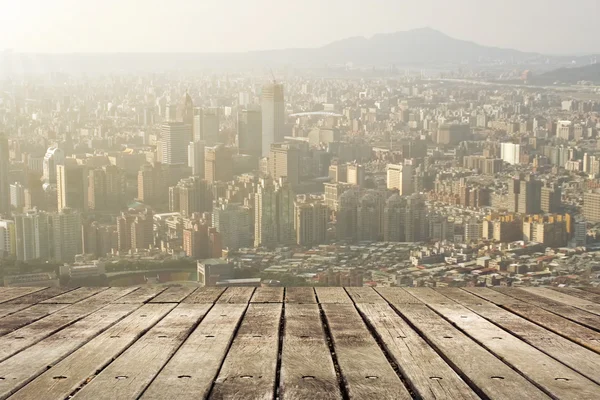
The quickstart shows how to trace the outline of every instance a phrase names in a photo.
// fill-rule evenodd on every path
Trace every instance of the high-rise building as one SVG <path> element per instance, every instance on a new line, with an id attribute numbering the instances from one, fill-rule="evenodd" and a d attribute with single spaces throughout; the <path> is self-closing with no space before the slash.
<path id="1" fill-rule="evenodd" d="M 278 245 L 289 245 L 295 243 L 296 237 L 294 229 L 294 206 L 295 196 L 288 183 L 282 182 L 278 182 L 274 184 L 263 180 L 258 187 L 255 196 L 255 205 L 254 209 L 255 213 L 255 247 L 274 247 Z"/>
<path id="2" fill-rule="evenodd" d="M 144 164 L 138 174 L 138 200 L 150 205 L 166 203 L 168 192 L 166 166 L 160 163 L 156 163 L 154 164 Z"/>
<path id="3" fill-rule="evenodd" d="M 347 182 L 347 164 L 334 164 L 329 166 L 329 168 L 328 173 L 332 183 Z"/>
<path id="4" fill-rule="evenodd" d="M 352 163 L 347 165 L 347 183 L 363 187 L 365 182 L 365 167 L 362 165 L 356 163 Z"/>
<path id="5" fill-rule="evenodd" d="M 359 201 L 362 191 L 357 186 L 353 186 L 342 193 L 338 198 L 337 211 L 335 212 L 336 220 L 336 236 L 338 240 L 353 242 L 357 240 L 358 232 L 357 214 Z"/>
<path id="6" fill-rule="evenodd" d="M 233 179 L 233 171 L 232 150 L 221 144 L 219 144 L 213 147 L 205 147 L 205 178 L 209 183 L 213 183 L 219 181 L 227 182 Z"/>
<path id="7" fill-rule="evenodd" d="M 561 208 L 561 197 L 562 193 L 560 187 L 550 187 L 546 186 L 541 188 L 541 202 L 540 211 L 544 213 L 550 213 L 552 214 L 560 212 Z"/>
<path id="8" fill-rule="evenodd" d="M 236 250 L 240 248 L 252 247 L 251 236 L 251 222 L 252 216 L 249 208 L 237 203 L 231 203 L 227 201 L 215 201 L 212 216 L 212 225 L 221 235 L 222 247 L 232 250 Z"/>
<path id="9" fill-rule="evenodd" d="M 186 92 L 183 98 L 182 103 L 180 107 L 180 116 L 179 120 L 185 124 L 191 126 L 193 125 L 194 107 L 192 99 L 190 95 Z"/>
<path id="10" fill-rule="evenodd" d="M 596 190 L 584 193 L 583 206 L 583 213 L 585 218 L 587 222 L 595 223 L 600 222 L 600 192 Z"/>
<path id="11" fill-rule="evenodd" d="M 271 177 L 276 180 L 283 178 L 291 185 L 294 187 L 298 185 L 300 178 L 300 150 L 291 145 L 283 143 L 275 143 L 271 145 L 268 163 L 269 172 Z"/>
<path id="12" fill-rule="evenodd" d="M 77 254 L 82 254 L 83 250 L 82 243 L 82 224 L 80 212 L 70 208 L 66 207 L 57 213 L 52 214 L 52 225 L 53 239 L 54 259 L 60 262 L 73 262 Z"/>
<path id="13" fill-rule="evenodd" d="M 301 246 L 312 246 L 326 243 L 328 217 L 329 213 L 327 206 L 319 202 L 295 202 L 295 221 L 296 243 Z"/>
<path id="14" fill-rule="evenodd" d="M 52 246 L 50 242 L 52 236 L 51 231 L 50 215 L 42 211 L 34 210 L 30 210 L 23 214 L 16 215 L 15 220 L 16 252 L 18 261 L 26 261 L 38 259 L 50 259 Z"/>
<path id="15" fill-rule="evenodd" d="M 162 163 L 166 165 L 180 165 L 178 164 L 188 165 L 188 146 L 192 138 L 191 125 L 188 125 L 182 122 L 175 122 L 171 121 L 163 124 L 161 128 Z"/>
<path id="16" fill-rule="evenodd" d="M 117 219 L 118 250 L 121 254 L 126 252 L 147 249 L 154 244 L 153 217 L 153 213 L 150 209 L 146 209 L 140 212 L 124 212 Z"/>
<path id="17" fill-rule="evenodd" d="M 429 240 L 429 233 L 430 225 L 424 197 L 420 195 L 416 194 L 408 196 L 401 196 L 395 193 L 386 200 L 384 211 L 383 236 L 385 241 L 398 242 L 417 242 Z M 445 224 L 440 225 L 441 231 L 432 235 L 438 240 L 443 240 L 448 238 L 448 233 L 449 229 L 446 219 Z"/>
<path id="18" fill-rule="evenodd" d="M 220 112 L 219 108 L 212 108 L 196 109 L 194 117 L 194 122 L 193 141 L 204 141 L 207 146 L 213 146 L 220 142 L 219 138 L 220 120 Z"/>
<path id="19" fill-rule="evenodd" d="M 538 214 L 541 210 L 541 193 L 542 183 L 531 176 L 529 176 L 524 179 L 521 179 L 519 183 L 520 187 L 518 197 L 518 212 L 524 214 Z"/>
<path id="20" fill-rule="evenodd" d="M 538 215 L 526 216 L 523 220 L 523 240 L 528 241 L 537 242 L 549 247 L 562 247 L 567 245 L 568 238 L 569 234 L 570 216 L 568 215 L 547 214 L 549 215 Z"/>
<path id="21" fill-rule="evenodd" d="M 15 222 L 12 220 L 0 220 L 0 258 L 16 256 L 16 239 Z"/>
<path id="22" fill-rule="evenodd" d="M 556 131 L 556 135 L 557 137 L 567 141 L 573 139 L 574 129 L 573 130 L 573 125 L 571 121 L 559 121 L 557 122 Z"/>
<path id="23" fill-rule="evenodd" d="M 388 164 L 387 169 L 387 188 L 391 190 L 397 189 L 400 195 L 409 195 L 413 193 L 413 188 L 414 184 L 413 180 L 412 165 L 406 164 Z"/>
<path id="24" fill-rule="evenodd" d="M 505 162 L 509 164 L 515 165 L 520 163 L 520 145 L 512 143 L 501 143 L 501 159 Z"/>
<path id="25" fill-rule="evenodd" d="M 205 177 L 205 145 L 204 141 L 196 141 L 194 142 L 190 142 L 188 146 L 188 166 L 192 168 L 192 174 L 195 176 Z"/>
<path id="26" fill-rule="evenodd" d="M 65 161 L 65 156 L 63 150 L 55 146 L 48 148 L 48 149 L 44 157 L 43 164 L 43 180 L 47 183 L 52 184 L 56 184 L 57 177 L 56 175 L 57 169 L 57 165 L 62 165 Z"/>
<path id="27" fill-rule="evenodd" d="M 358 240 L 361 241 L 381 241 L 383 237 L 384 207 L 386 199 L 384 192 L 373 190 L 367 190 L 361 197 L 358 203 L 357 218 Z"/>
<path id="28" fill-rule="evenodd" d="M 18 212 L 22 212 L 25 205 L 25 188 L 21 183 L 16 182 L 10 185 L 10 205 Z"/>
<path id="29" fill-rule="evenodd" d="M 285 135 L 284 131 L 285 117 L 284 90 L 283 84 L 274 83 L 265 84 L 262 88 L 261 100 L 262 112 L 262 157 L 268 157 L 271 148 L 271 144 L 283 141 Z"/>
<path id="30" fill-rule="evenodd" d="M 0 133 L 0 213 L 9 213 L 11 209 L 10 205 L 9 172 L 10 167 L 9 152 L 9 146 L 8 139 L 4 133 Z"/>
<path id="31" fill-rule="evenodd" d="M 89 172 L 86 166 L 78 165 L 74 159 L 66 159 L 64 165 L 57 165 L 57 197 L 58 211 L 68 208 L 85 212 L 88 208 L 88 194 Z"/>
<path id="32" fill-rule="evenodd" d="M 115 165 L 111 165 L 100 168 L 89 170 L 88 199 L 89 210 L 96 210 L 109 211 L 121 209 L 125 199 L 126 183 L 126 179 L 124 171 Z"/>
<path id="33" fill-rule="evenodd" d="M 238 125 L 237 129 L 239 153 L 250 155 L 259 159 L 262 154 L 262 116 L 260 111 L 256 110 L 242 110 L 238 115 Z"/>
<path id="34" fill-rule="evenodd" d="M 465 243 L 478 242 L 482 238 L 483 232 L 483 223 L 475 218 L 472 218 L 465 222 L 464 227 L 464 239 Z"/>
<path id="35" fill-rule="evenodd" d="M 450 124 L 446 125 L 441 125 L 438 130 L 437 139 L 437 144 L 445 144 L 456 145 L 462 141 L 469 140 L 471 133 L 470 126 L 467 124 Z"/>
<path id="36" fill-rule="evenodd" d="M 170 205 L 170 210 L 174 212 L 180 212 L 184 216 L 190 216 L 194 213 L 202 213 L 212 210 L 212 200 L 213 202 L 212 190 L 207 181 L 196 176 L 179 180 L 177 185 L 169 189 Z"/>

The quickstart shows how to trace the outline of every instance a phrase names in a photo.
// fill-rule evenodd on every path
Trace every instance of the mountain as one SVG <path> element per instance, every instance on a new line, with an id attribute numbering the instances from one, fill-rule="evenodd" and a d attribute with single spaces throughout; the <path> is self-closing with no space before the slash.
<path id="1" fill-rule="evenodd" d="M 370 38 L 354 37 L 337 41 L 318 48 L 291 49 L 229 53 L 83 53 L 61 54 L 0 53 L 0 75 L 19 73 L 67 72 L 88 74 L 121 71 L 129 72 L 212 69 L 217 68 L 223 70 L 245 68 L 273 68 L 289 66 L 295 68 L 341 65 L 351 62 L 356 66 L 380 67 L 393 65 L 422 68 L 450 68 L 466 64 L 473 66 L 493 64 L 495 68 L 499 66 L 506 69 L 515 68 L 514 64 L 519 64 L 519 68 L 528 65 L 545 65 L 545 69 L 566 64 L 565 58 L 544 56 L 539 54 L 480 45 L 473 42 L 455 39 L 430 27 L 405 31 L 376 35 Z"/>
<path id="2" fill-rule="evenodd" d="M 600 83 L 600 64 L 591 64 L 580 67 L 562 68 L 547 72 L 538 76 L 533 76 L 530 83 L 539 84 L 552 84 L 556 82 L 568 84 L 574 84 L 580 81 L 587 81 L 595 83 Z"/>

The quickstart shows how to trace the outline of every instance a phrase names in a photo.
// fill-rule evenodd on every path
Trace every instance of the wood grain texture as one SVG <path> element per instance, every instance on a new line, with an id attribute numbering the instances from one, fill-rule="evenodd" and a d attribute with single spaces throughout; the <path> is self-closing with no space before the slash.
<path id="1" fill-rule="evenodd" d="M 311 304 L 317 304 L 314 289 L 311 287 L 287 287 L 285 291 L 285 303 Z"/>
<path id="2" fill-rule="evenodd" d="M 242 304 L 216 304 L 210 311 L 153 381 L 140 398 L 147 400 L 178 399 L 195 399 L 206 398 L 217 375 L 247 306 Z"/>
<path id="3" fill-rule="evenodd" d="M 41 301 L 41 303 L 64 304 L 73 304 L 80 301 L 90 297 L 96 294 L 108 289 L 109 288 L 103 287 L 81 287 L 56 296 L 54 296 L 45 300 Z"/>
<path id="4" fill-rule="evenodd" d="M 19 297 L 9 301 L 5 304 L 35 304 L 55 297 L 74 290 L 74 288 L 49 287 L 45 289 L 28 294 L 24 296 Z"/>
<path id="5" fill-rule="evenodd" d="M 547 288 L 537 288 L 530 287 L 521 289 L 536 295 L 547 298 L 551 300 L 575 307 L 593 314 L 600 316 L 600 304 L 595 303 L 581 298 L 572 296 L 559 292 L 551 290 Z"/>
<path id="6" fill-rule="evenodd" d="M 420 304 L 422 303 L 413 296 L 407 292 L 404 288 L 399 288 L 386 287 L 382 288 L 375 288 L 376 291 L 389 302 L 396 305 L 403 304 Z"/>
<path id="7" fill-rule="evenodd" d="M 443 399 L 480 399 L 460 377 L 436 352 L 433 348 L 400 317 L 396 313 L 387 303 L 381 304 L 358 303 L 357 307 L 368 323 L 372 326 L 393 359 L 409 382 L 412 388 L 419 394 L 420 398 L 428 400 Z"/>
<path id="8" fill-rule="evenodd" d="M 178 303 L 182 301 L 196 289 L 195 287 L 183 286 L 173 286 L 169 287 L 158 295 L 150 300 L 148 301 L 151 303 Z"/>
<path id="9" fill-rule="evenodd" d="M 11 301 L 27 295 L 31 293 L 37 292 L 46 289 L 45 287 L 8 287 L 0 293 L 0 303 L 3 303 Z"/>
<path id="10" fill-rule="evenodd" d="M 73 396 L 74 399 L 91 399 L 95 400 L 125 398 L 125 399 L 136 398 L 142 393 L 187 337 L 192 330 L 210 309 L 210 304 L 179 304 L 171 312 L 96 376 L 92 380 Z"/>
<path id="11" fill-rule="evenodd" d="M 335 351 L 344 383 L 351 398 L 362 399 L 412 399 L 411 395 L 388 361 L 386 357 L 369 331 L 353 304 L 344 304 L 329 303 L 321 305 L 330 330 Z"/>
<path id="12" fill-rule="evenodd" d="M 43 318 L 60 310 L 68 306 L 67 304 L 35 304 L 21 311 L 12 314 L 1 319 L 0 320 L 0 337 Z"/>
<path id="13" fill-rule="evenodd" d="M 455 370 L 459 370 L 461 377 L 471 382 L 482 393 L 490 399 L 513 399 L 517 392 L 522 399 L 550 399 L 547 395 L 487 350 L 479 345 L 448 322 L 423 303 L 408 303 L 402 302 L 390 302 L 396 310 L 408 320 L 413 327 L 434 346 L 437 352 L 443 354 L 445 359 L 453 366 Z"/>
<path id="14" fill-rule="evenodd" d="M 326 400 L 341 399 L 342 397 L 331 354 L 327 343 L 324 329 L 321 320 L 318 304 L 286 304 L 285 309 L 285 323 L 284 336 L 281 359 L 281 370 L 280 397 L 285 400 L 301 400 L 309 398 L 314 398 Z"/>
<path id="15" fill-rule="evenodd" d="M 23 350 L 0 364 L 0 376 L 4 378 L 0 380 L 0 399 L 3 399 L 27 383 L 33 378 L 50 368 L 62 359 L 127 315 L 134 311 L 139 306 L 124 304 L 111 304 L 105 308 L 92 314 L 85 318 L 48 337 L 36 344 Z"/>
<path id="16" fill-rule="evenodd" d="M 282 303 L 284 295 L 284 287 L 257 287 L 250 301 L 252 303 Z"/>
<path id="17" fill-rule="evenodd" d="M 352 301 L 346 292 L 343 287 L 318 287 L 315 288 L 317 299 L 320 304 L 352 304 Z"/>
<path id="18" fill-rule="evenodd" d="M 201 304 L 205 304 L 212 303 L 216 302 L 225 290 L 225 288 L 221 287 L 200 287 L 193 292 L 183 300 L 183 303 Z"/>
<path id="19" fill-rule="evenodd" d="M 567 287 L 562 288 L 554 287 L 549 287 L 549 289 L 557 291 L 564 294 L 583 299 L 599 304 L 600 304 L 600 294 L 593 293 L 583 290 L 577 288 Z"/>
<path id="20" fill-rule="evenodd" d="M 31 306 L 28 304 L 22 304 L 6 303 L 2 303 L 4 304 L 0 304 L 0 325 L 1 327 L 2 323 L 1 319 L 7 316 Z"/>
<path id="21" fill-rule="evenodd" d="M 407 290 L 412 294 L 459 328 L 476 341 L 542 387 L 549 394 L 558 398 L 595 399 L 600 391 L 600 386 L 530 345 L 524 342 L 461 305 L 436 292 L 432 289 L 422 288 Z"/>
<path id="22" fill-rule="evenodd" d="M 252 296 L 254 292 L 255 288 L 251 287 L 228 287 L 221 295 L 217 301 L 217 303 L 222 304 L 247 304 Z"/>
<path id="23" fill-rule="evenodd" d="M 10 398 L 35 400 L 40 398 L 51 399 L 65 399 L 87 380 L 93 378 L 97 371 L 101 370 L 122 352 L 131 345 L 144 333 L 176 306 L 172 304 L 148 304 L 141 307 L 87 343 L 39 376 Z M 31 370 L 22 370 L 16 381 L 22 382 L 33 377 L 41 368 Z"/>
<path id="24" fill-rule="evenodd" d="M 351 298 L 354 303 L 384 304 L 387 302 L 372 288 L 368 287 L 347 287 L 346 290 L 348 294 Z"/>
<path id="25" fill-rule="evenodd" d="M 240 327 L 214 384 L 210 397 L 216 399 L 273 399 L 276 387 L 276 372 L 278 356 L 279 329 L 282 312 L 282 304 L 261 304 L 255 303 L 249 305 Z"/>
<path id="26" fill-rule="evenodd" d="M 141 286 L 136 289 L 130 293 L 114 301 L 115 303 L 128 304 L 139 304 L 146 303 L 154 298 L 167 289 L 166 287 L 156 286 Z"/>

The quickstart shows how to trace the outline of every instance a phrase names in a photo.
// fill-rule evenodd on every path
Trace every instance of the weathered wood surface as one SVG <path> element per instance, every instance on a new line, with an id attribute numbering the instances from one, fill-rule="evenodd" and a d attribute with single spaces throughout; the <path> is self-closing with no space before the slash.
<path id="1" fill-rule="evenodd" d="M 365 287 L 329 288 L 167 287 L 148 285 L 130 288 L 0 288 L 0 356 L 0 398 L 29 399 L 195 399 L 199 398 L 228 399 L 433 399 L 593 399 L 600 397 L 600 315 L 595 314 L 598 294 L 588 288 L 375 288 Z"/>

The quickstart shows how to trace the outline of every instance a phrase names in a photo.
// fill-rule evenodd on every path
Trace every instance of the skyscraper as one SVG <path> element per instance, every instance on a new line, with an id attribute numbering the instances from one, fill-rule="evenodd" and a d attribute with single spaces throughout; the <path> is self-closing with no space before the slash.
<path id="1" fill-rule="evenodd" d="M 88 198 L 89 209 L 94 210 L 115 210 L 121 207 L 125 199 L 126 181 L 124 171 L 114 165 L 110 165 L 95 169 L 89 171 Z"/>
<path id="2" fill-rule="evenodd" d="M 207 146 L 213 146 L 219 142 L 220 116 L 220 109 L 215 107 L 216 108 L 199 108 L 194 110 L 195 114 L 193 117 L 193 141 L 204 141 Z"/>
<path id="3" fill-rule="evenodd" d="M 234 250 L 251 246 L 251 233 L 250 229 L 252 216 L 249 208 L 243 206 L 237 203 L 231 203 L 224 200 L 219 202 L 215 202 L 213 210 L 212 225 L 221 235 L 222 243 L 223 248 Z"/>
<path id="4" fill-rule="evenodd" d="M 176 186 L 170 188 L 170 209 L 174 212 L 180 212 L 185 216 L 190 216 L 194 213 L 200 213 L 212 210 L 212 192 L 207 181 L 195 176 L 180 180 Z"/>
<path id="5" fill-rule="evenodd" d="M 52 214 L 53 247 L 54 249 L 54 259 L 60 262 L 73 262 L 76 255 L 83 253 L 82 240 L 82 223 L 79 211 L 66 207 L 57 213 Z"/>
<path id="6" fill-rule="evenodd" d="M 210 184 L 218 181 L 230 181 L 233 177 L 233 168 L 232 153 L 231 149 L 221 144 L 219 144 L 213 147 L 205 147 L 205 178 Z"/>
<path id="7" fill-rule="evenodd" d="M 192 139 L 191 125 L 184 124 L 183 122 L 167 122 L 162 125 L 161 132 L 162 158 L 162 163 L 166 165 L 180 165 L 178 164 L 188 165 L 188 145 Z"/>
<path id="8" fill-rule="evenodd" d="M 10 211 L 9 173 L 10 164 L 9 157 L 9 151 L 8 138 L 2 133 L 0 133 L 0 213 L 9 213 Z"/>
<path id="9" fill-rule="evenodd" d="M 347 165 L 347 182 L 354 185 L 360 186 L 364 186 L 365 182 L 365 167 L 362 165 L 356 163 L 352 163 Z"/>
<path id="10" fill-rule="evenodd" d="M 409 195 L 413 193 L 413 182 L 412 165 L 404 164 L 388 164 L 387 169 L 387 189 L 397 189 L 400 195 Z"/>
<path id="11" fill-rule="evenodd" d="M 144 164 L 138 174 L 138 200 L 148 204 L 160 204 L 166 202 L 168 193 L 167 178 L 167 172 L 165 166 L 160 163 L 153 164 Z"/>
<path id="12" fill-rule="evenodd" d="M 260 111 L 254 110 L 242 110 L 238 115 L 238 125 L 237 129 L 239 153 L 244 154 L 251 155 L 257 158 L 257 159 L 261 157 L 262 149 L 262 116 Z"/>
<path id="13" fill-rule="evenodd" d="M 64 164 L 65 158 L 63 150 L 55 146 L 48 148 L 48 149 L 44 157 L 43 164 L 43 178 L 46 183 L 52 184 L 56 184 L 56 166 Z"/>
<path id="14" fill-rule="evenodd" d="M 37 259 L 49 259 L 51 254 L 51 246 L 50 217 L 46 212 L 35 210 L 31 210 L 23 214 L 16 215 L 15 220 L 16 251 L 18 260 L 27 261 Z"/>
<path id="15" fill-rule="evenodd" d="M 86 211 L 88 208 L 88 186 L 89 180 L 87 167 L 82 165 L 77 165 L 74 159 L 66 159 L 65 165 L 57 165 L 57 196 L 58 212 L 68 207 L 80 211 Z"/>
<path id="16" fill-rule="evenodd" d="M 269 172 L 272 178 L 276 180 L 284 177 L 290 185 L 294 186 L 298 185 L 300 178 L 300 151 L 291 145 L 283 143 L 275 143 L 271 145 L 268 163 Z"/>
<path id="17" fill-rule="evenodd" d="M 279 182 L 275 184 L 264 181 L 259 186 L 255 198 L 255 247 L 274 247 L 278 245 L 289 245 L 294 243 L 296 239 L 294 227 L 294 204 L 295 196 L 291 189 L 289 184 Z"/>
<path id="18" fill-rule="evenodd" d="M 296 243 L 301 246 L 312 246 L 322 244 L 326 242 L 328 215 L 328 210 L 324 203 L 316 202 L 302 202 L 304 203 L 295 202 L 295 221 Z"/>
<path id="19" fill-rule="evenodd" d="M 188 146 L 188 166 L 192 168 L 192 174 L 195 176 L 205 177 L 205 145 L 204 141 L 196 141 L 194 142 L 190 142 Z"/>
<path id="20" fill-rule="evenodd" d="M 361 197 L 358 203 L 357 216 L 358 241 L 379 241 L 383 239 L 383 229 L 385 197 L 384 193 L 374 190 L 367 190 Z"/>
<path id="21" fill-rule="evenodd" d="M 14 221 L 10 220 L 0 220 L 0 259 L 9 256 L 16 256 L 16 238 L 15 225 Z"/>
<path id="22" fill-rule="evenodd" d="M 524 214 L 535 214 L 541 212 L 541 193 L 542 183 L 531 176 L 524 178 L 519 181 L 520 187 L 518 197 L 518 212 Z"/>
<path id="23" fill-rule="evenodd" d="M 271 144 L 278 142 L 282 142 L 284 138 L 285 111 L 284 96 L 284 90 L 283 85 L 273 82 L 263 86 L 261 95 L 262 115 L 262 156 L 265 157 L 269 155 Z"/>

